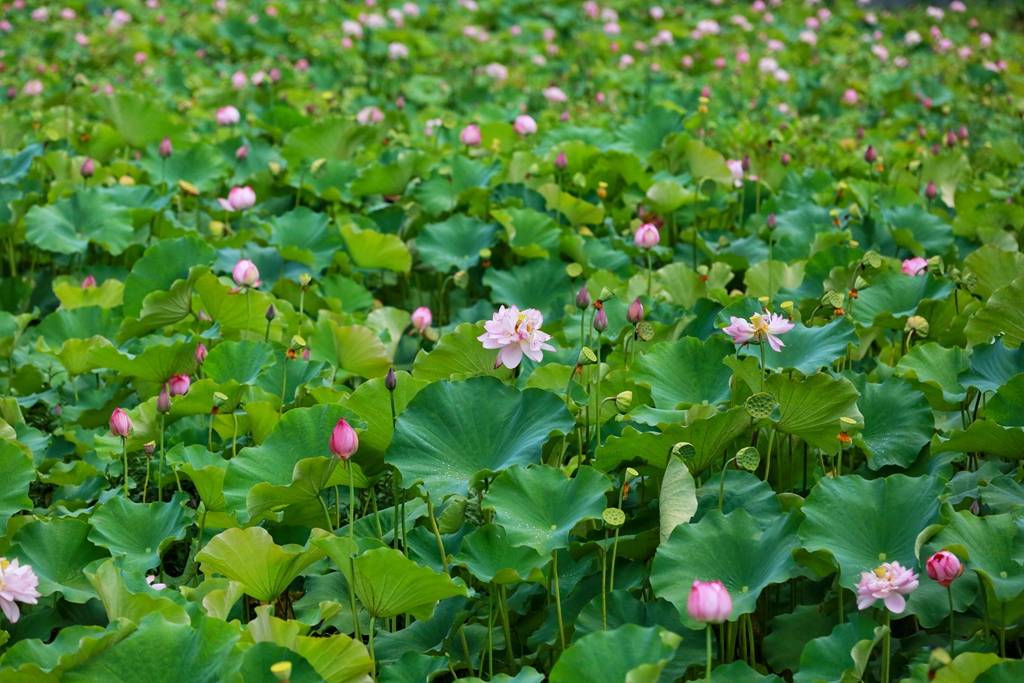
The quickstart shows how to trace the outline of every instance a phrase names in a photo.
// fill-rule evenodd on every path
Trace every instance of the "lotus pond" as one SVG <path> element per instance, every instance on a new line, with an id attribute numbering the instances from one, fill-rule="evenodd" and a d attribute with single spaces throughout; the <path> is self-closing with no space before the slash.
<path id="1" fill-rule="evenodd" d="M 0 682 L 580 682 L 1010 683 L 1024 680 L 1024 205 L 1024 17 L 1014 3 L 955 2 L 890 10 L 862 2 L 529 2 L 525 0 L 366 0 L 365 4 L 253 0 L 37 3 L 14 0 L 0 7 Z"/>

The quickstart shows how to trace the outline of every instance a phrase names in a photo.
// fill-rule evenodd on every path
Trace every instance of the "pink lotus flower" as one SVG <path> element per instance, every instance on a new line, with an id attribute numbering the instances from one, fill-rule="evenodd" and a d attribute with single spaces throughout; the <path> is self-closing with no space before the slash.
<path id="1" fill-rule="evenodd" d="M 778 336 L 792 330 L 795 325 L 785 317 L 767 311 L 762 314 L 757 312 L 748 319 L 730 316 L 730 325 L 724 328 L 723 332 L 730 336 L 735 344 L 742 345 L 767 341 L 771 349 L 777 352 L 781 350 L 785 345 Z"/>
<path id="2" fill-rule="evenodd" d="M 171 141 L 169 137 L 164 137 L 159 145 L 158 151 L 159 155 L 163 158 L 167 158 L 171 156 L 173 152 L 173 146 Z"/>
<path id="3" fill-rule="evenodd" d="M 218 202 L 222 208 L 229 212 L 241 211 L 250 208 L 255 204 L 256 198 L 254 190 L 249 186 L 234 187 L 230 190 L 227 198 L 218 198 Z"/>
<path id="4" fill-rule="evenodd" d="M 338 420 L 332 432 L 329 442 L 329 447 L 332 453 L 342 460 L 347 460 L 358 450 L 359 444 L 358 436 L 355 431 L 344 418 Z"/>
<path id="5" fill-rule="evenodd" d="M 422 306 L 415 309 L 411 315 L 412 324 L 421 335 L 429 328 L 432 323 L 432 313 L 428 307 Z"/>
<path id="6" fill-rule="evenodd" d="M 640 299 L 636 298 L 629 306 L 627 310 L 627 320 L 631 323 L 636 324 L 644 320 L 644 308 Z"/>
<path id="7" fill-rule="evenodd" d="M 116 407 L 109 418 L 109 427 L 112 434 L 122 438 L 127 438 L 133 430 L 133 424 L 126 411 L 119 407 Z"/>
<path id="8" fill-rule="evenodd" d="M 158 396 L 156 404 L 156 408 L 159 413 L 164 414 L 169 413 L 171 409 L 171 400 L 166 388 L 162 388 Z"/>
<path id="9" fill-rule="evenodd" d="M 734 186 L 738 188 L 743 186 L 743 180 L 744 174 L 742 160 L 731 159 L 726 161 L 726 164 L 732 177 Z"/>
<path id="10" fill-rule="evenodd" d="M 911 276 L 923 275 L 927 269 L 928 261 L 921 257 L 915 257 L 903 260 L 901 267 L 901 271 L 906 275 Z"/>
<path id="11" fill-rule="evenodd" d="M 904 596 L 909 594 L 919 586 L 918 577 L 912 570 L 903 567 L 896 561 L 889 563 L 884 563 L 870 572 L 862 572 L 860 581 L 857 587 L 857 605 L 859 610 L 864 610 L 872 606 L 879 599 L 883 600 L 887 609 L 896 614 L 900 614 L 904 611 L 906 604 Z"/>
<path id="12" fill-rule="evenodd" d="M 97 285 L 97 281 L 95 277 L 90 274 L 83 279 L 81 283 L 81 288 L 86 289 L 95 288 Z"/>
<path id="13" fill-rule="evenodd" d="M 398 42 L 390 42 L 387 47 L 388 58 L 393 61 L 399 61 L 408 58 L 409 54 L 409 48 L 404 43 Z"/>
<path id="14" fill-rule="evenodd" d="M 251 260 L 243 259 L 237 262 L 232 271 L 232 277 L 235 283 L 240 287 L 257 287 L 261 284 L 259 279 L 260 275 L 257 267 Z"/>
<path id="15" fill-rule="evenodd" d="M 197 345 L 195 352 L 195 358 L 198 364 L 203 364 L 208 354 L 208 350 L 206 346 L 202 343 Z"/>
<path id="16" fill-rule="evenodd" d="M 248 79 L 246 75 L 243 71 L 235 71 L 231 77 L 231 82 L 232 88 L 239 90 L 245 88 L 248 84 Z"/>
<path id="17" fill-rule="evenodd" d="M 149 587 L 155 590 L 160 591 L 164 590 L 167 587 L 165 583 L 159 582 L 156 581 L 157 576 L 151 575 L 146 575 L 146 582 Z"/>
<path id="18" fill-rule="evenodd" d="M 843 103 L 849 106 L 855 106 L 859 101 L 859 96 L 856 90 L 852 88 L 849 88 L 844 91 L 842 98 Z"/>
<path id="19" fill-rule="evenodd" d="M 660 234 L 656 226 L 651 223 L 644 223 L 639 227 L 634 235 L 634 244 L 638 247 L 646 250 L 658 245 L 660 241 Z"/>
<path id="20" fill-rule="evenodd" d="M 531 116 L 524 114 L 516 117 L 513 126 L 518 135 L 525 136 L 531 135 L 537 132 L 537 123 Z"/>
<path id="21" fill-rule="evenodd" d="M 167 384 L 170 396 L 186 395 L 189 389 L 191 381 L 189 376 L 185 374 L 178 374 L 171 377 Z"/>
<path id="22" fill-rule="evenodd" d="M 552 337 L 540 330 L 543 323 L 543 316 L 537 309 L 519 310 L 516 306 L 506 307 L 502 305 L 489 322 L 485 323 L 485 333 L 477 337 L 485 349 L 500 349 L 494 366 L 503 365 L 511 369 L 518 367 L 524 355 L 535 362 L 542 361 L 542 350 L 555 351 L 554 347 L 546 342 Z"/>
<path id="23" fill-rule="evenodd" d="M 249 147 L 243 144 L 236 149 L 235 154 L 236 160 L 240 161 L 244 161 L 248 158 L 249 152 Z"/>
<path id="24" fill-rule="evenodd" d="M 41 81 L 37 79 L 33 79 L 26 82 L 22 90 L 23 94 L 27 96 L 39 96 L 43 91 L 43 85 Z"/>
<path id="25" fill-rule="evenodd" d="M 568 95 L 560 88 L 555 86 L 551 86 L 543 89 L 543 95 L 549 103 L 565 103 L 568 99 Z"/>
<path id="26" fill-rule="evenodd" d="M 942 550 L 932 555 L 926 562 L 926 570 L 929 577 L 937 582 L 944 587 L 949 587 L 954 580 L 962 575 L 964 571 L 964 566 L 956 555 L 946 550 Z"/>
<path id="27" fill-rule="evenodd" d="M 233 106 L 230 105 L 219 108 L 216 112 L 216 121 L 219 126 L 228 126 L 238 124 L 240 121 L 240 112 Z"/>
<path id="28" fill-rule="evenodd" d="M 16 623 L 20 617 L 20 610 L 17 603 L 36 604 L 40 594 L 37 588 L 39 583 L 38 578 L 30 565 L 19 566 L 19 559 L 9 561 L 5 558 L 0 558 L 0 608 L 11 623 Z"/>
<path id="29" fill-rule="evenodd" d="M 482 138 L 480 129 L 477 124 L 469 124 L 459 133 L 460 140 L 464 145 L 471 146 L 479 146 Z"/>
<path id="30" fill-rule="evenodd" d="M 369 106 L 361 109 L 356 115 L 356 119 L 359 124 L 364 126 L 376 124 L 384 120 L 384 114 L 377 106 Z"/>
<path id="31" fill-rule="evenodd" d="M 721 624 L 730 617 L 733 607 L 731 598 L 727 590 L 721 581 L 703 582 L 696 579 L 692 584 L 687 603 L 687 611 L 690 617 L 697 621 L 707 624 Z"/>

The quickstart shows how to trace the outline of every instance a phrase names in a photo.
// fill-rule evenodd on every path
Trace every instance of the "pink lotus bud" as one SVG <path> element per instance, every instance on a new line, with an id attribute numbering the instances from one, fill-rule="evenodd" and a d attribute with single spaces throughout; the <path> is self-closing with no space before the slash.
<path id="1" fill-rule="evenodd" d="M 248 85 L 248 79 L 245 73 L 241 71 L 236 71 L 231 78 L 231 84 L 233 88 L 237 90 L 244 88 Z"/>
<path id="2" fill-rule="evenodd" d="M 185 395 L 189 390 L 191 381 L 189 376 L 185 374 L 178 374 L 171 377 L 167 384 L 168 389 L 171 396 Z"/>
<path id="3" fill-rule="evenodd" d="M 272 322 L 276 316 L 276 308 L 271 303 L 266 310 L 265 314 L 265 318 L 268 322 Z"/>
<path id="4" fill-rule="evenodd" d="M 195 358 L 198 364 L 202 365 L 208 355 L 208 351 L 206 346 L 202 343 L 197 345 L 195 352 Z"/>
<path id="5" fill-rule="evenodd" d="M 859 101 L 859 95 L 855 89 L 849 88 L 844 91 L 842 99 L 843 103 L 849 106 L 855 106 Z"/>
<path id="6" fill-rule="evenodd" d="M 226 199 L 222 198 L 218 198 L 218 202 L 225 210 L 230 212 L 241 211 L 250 208 L 255 204 L 256 198 L 254 190 L 249 186 L 236 186 L 231 189 Z"/>
<path id="7" fill-rule="evenodd" d="M 524 114 L 516 117 L 513 126 L 518 135 L 525 136 L 531 135 L 537 132 L 537 123 L 531 116 Z"/>
<path id="8" fill-rule="evenodd" d="M 954 147 L 957 143 L 957 138 L 956 134 L 952 131 L 948 131 L 945 140 L 947 147 Z"/>
<path id="9" fill-rule="evenodd" d="M 302 356 L 302 360 L 305 361 L 309 361 L 311 357 L 311 351 L 309 347 L 308 346 L 303 349 Z"/>
<path id="10" fill-rule="evenodd" d="M 596 331 L 601 332 L 605 331 L 608 327 L 609 323 L 606 311 L 602 307 L 597 309 L 593 321 L 593 326 Z"/>
<path id="11" fill-rule="evenodd" d="M 81 285 L 81 289 L 86 289 L 95 288 L 97 285 L 97 280 L 93 275 L 89 274 L 82 280 Z"/>
<path id="12" fill-rule="evenodd" d="M 476 124 L 468 124 L 460 133 L 460 140 L 464 145 L 471 146 L 478 146 L 481 142 L 481 132 L 479 126 Z"/>
<path id="13" fill-rule="evenodd" d="M 932 200 L 936 198 L 937 194 L 937 189 L 936 185 L 934 181 L 928 181 L 925 191 L 925 195 L 928 200 Z"/>
<path id="14" fill-rule="evenodd" d="M 432 323 L 432 313 L 428 307 L 422 306 L 415 309 L 411 316 L 412 323 L 419 333 L 422 334 L 429 328 Z"/>
<path id="15" fill-rule="evenodd" d="M 80 168 L 80 173 L 83 178 L 89 178 L 93 176 L 95 172 L 95 161 L 91 158 L 86 158 L 83 162 Z"/>
<path id="16" fill-rule="evenodd" d="M 236 160 L 241 161 L 245 161 L 249 154 L 249 147 L 244 144 L 237 148 L 235 154 Z"/>
<path id="17" fill-rule="evenodd" d="M 397 387 L 397 378 L 393 367 L 388 369 L 389 370 L 385 378 L 385 387 L 389 392 L 393 392 Z"/>
<path id="18" fill-rule="evenodd" d="M 783 152 L 780 157 L 780 161 L 783 166 L 788 166 L 791 162 L 791 158 L 790 154 Z"/>
<path id="19" fill-rule="evenodd" d="M 567 166 L 568 162 L 566 153 L 563 151 L 557 155 L 555 162 L 555 166 L 560 170 L 564 170 Z"/>
<path id="20" fill-rule="evenodd" d="M 243 259 L 237 262 L 232 271 L 232 277 L 235 283 L 240 287 L 258 287 L 260 283 L 259 277 L 260 275 L 257 267 L 251 260 Z"/>
<path id="21" fill-rule="evenodd" d="M 634 325 L 644 320 L 644 308 L 640 299 L 636 298 L 629 306 L 627 310 L 627 320 Z"/>
<path id="22" fill-rule="evenodd" d="M 171 408 L 171 402 L 170 397 L 166 388 L 162 388 L 158 396 L 156 407 L 158 411 L 163 414 L 169 413 Z"/>
<path id="23" fill-rule="evenodd" d="M 590 295 L 585 285 L 577 292 L 575 299 L 576 308 L 583 310 L 589 307 L 591 302 Z"/>
<path id="24" fill-rule="evenodd" d="M 769 230 L 774 230 L 777 226 L 777 218 L 775 213 L 769 213 L 766 220 L 766 225 Z"/>
<path id="25" fill-rule="evenodd" d="M 240 123 L 240 113 L 235 107 L 231 105 L 219 108 L 216 112 L 216 121 L 218 125 L 225 126 L 234 125 Z"/>
<path id="26" fill-rule="evenodd" d="M 711 88 L 707 85 L 704 85 L 701 90 L 700 95 L 701 97 L 710 98 L 712 94 Z"/>
<path id="27" fill-rule="evenodd" d="M 726 588 L 720 581 L 703 582 L 696 579 L 692 585 L 687 604 L 687 610 L 690 617 L 697 621 L 707 624 L 717 624 L 722 623 L 728 619 L 732 612 L 732 601 Z"/>
<path id="28" fill-rule="evenodd" d="M 962 125 L 957 132 L 957 137 L 962 141 L 966 141 L 969 137 L 969 132 L 967 127 Z"/>
<path id="29" fill-rule="evenodd" d="M 873 146 L 869 145 L 866 150 L 864 154 L 864 160 L 868 163 L 874 163 L 877 159 L 877 153 Z"/>
<path id="30" fill-rule="evenodd" d="M 956 555 L 946 550 L 942 550 L 932 555 L 926 562 L 926 570 L 929 577 L 937 582 L 944 587 L 949 587 L 954 580 L 962 575 L 964 571 L 963 565 Z"/>
<path id="31" fill-rule="evenodd" d="M 164 158 L 167 158 L 171 156 L 173 152 L 173 148 L 172 143 L 169 137 L 164 137 L 159 145 L 159 155 Z"/>
<path id="32" fill-rule="evenodd" d="M 650 249 L 659 244 L 660 240 L 660 233 L 655 225 L 651 223 L 645 223 L 639 227 L 634 235 L 634 242 L 636 246 L 642 249 Z"/>
<path id="33" fill-rule="evenodd" d="M 122 438 L 127 438 L 131 433 L 133 429 L 133 425 L 131 420 L 126 411 L 117 406 L 112 413 L 109 420 L 109 425 L 111 433 Z"/>
<path id="34" fill-rule="evenodd" d="M 354 429 L 350 426 L 346 420 L 342 418 L 336 424 L 332 432 L 329 442 L 330 451 L 343 460 L 347 460 L 358 450 L 359 444 L 358 436 Z"/>
<path id="35" fill-rule="evenodd" d="M 925 274 L 928 264 L 927 260 L 921 257 L 914 257 L 912 258 L 903 260 L 901 266 L 901 272 L 906 275 L 911 276 L 916 276 Z"/>

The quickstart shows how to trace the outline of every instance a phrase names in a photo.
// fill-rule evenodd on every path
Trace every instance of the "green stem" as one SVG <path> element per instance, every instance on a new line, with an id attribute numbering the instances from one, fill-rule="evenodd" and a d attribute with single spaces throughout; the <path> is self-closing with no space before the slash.
<path id="1" fill-rule="evenodd" d="M 890 679 L 891 638 L 891 615 L 888 609 L 883 608 L 885 615 L 884 619 L 886 631 L 883 640 L 882 662 L 881 679 L 882 683 L 889 683 Z"/>
<path id="2" fill-rule="evenodd" d="M 1002 602 L 1000 605 L 1001 614 L 1000 633 L 1000 656 L 1004 658 L 1006 657 L 1006 603 Z"/>
<path id="3" fill-rule="evenodd" d="M 448 561 L 442 538 L 437 524 L 433 504 L 428 494 L 426 500 L 428 514 L 442 564 L 445 572 L 448 573 L 449 569 Z"/>
<path id="4" fill-rule="evenodd" d="M 122 443 L 123 477 L 123 488 L 126 498 L 129 497 L 128 481 L 128 466 L 127 445 L 125 437 L 122 437 Z"/>
<path id="5" fill-rule="evenodd" d="M 144 485 L 142 495 L 142 503 L 147 503 L 148 485 L 150 477 L 150 457 L 147 453 L 146 460 L 146 470 L 144 480 Z"/>
<path id="6" fill-rule="evenodd" d="M 233 427 L 232 442 L 232 457 L 234 458 L 237 454 L 237 413 L 233 411 L 232 414 Z"/>
<path id="7" fill-rule="evenodd" d="M 761 370 L 761 393 L 765 392 L 765 386 L 767 373 L 766 362 L 765 341 L 763 338 L 759 343 L 760 366 Z"/>
<path id="8" fill-rule="evenodd" d="M 559 640 L 562 652 L 566 649 L 565 635 L 562 610 L 558 572 L 557 553 L 556 549 L 552 554 L 553 563 L 552 568 L 552 574 L 556 605 L 556 611 L 559 634 Z"/>
<path id="9" fill-rule="evenodd" d="M 602 629 L 607 631 L 607 548 L 600 548 L 601 558 L 601 603 Z M 607 529 L 605 532 L 605 542 L 607 542 Z"/>
<path id="10" fill-rule="evenodd" d="M 163 474 L 165 463 L 165 416 L 161 413 L 160 424 L 160 463 L 158 471 L 158 502 L 162 502 Z"/>
<path id="11" fill-rule="evenodd" d="M 647 296 L 649 300 L 651 298 L 652 288 L 652 261 L 650 251 L 651 250 L 647 250 L 646 253 L 647 275 Z"/>
<path id="12" fill-rule="evenodd" d="M 950 642 L 950 657 L 955 659 L 955 642 L 954 619 L 955 610 L 954 609 L 954 604 L 951 585 L 947 586 L 947 591 L 949 607 L 949 620 Z"/>
<path id="13" fill-rule="evenodd" d="M 619 537 L 619 527 L 617 527 L 614 534 L 609 579 L 609 592 L 614 591 L 615 574 L 617 555 L 617 548 Z"/>
<path id="14" fill-rule="evenodd" d="M 595 405 L 595 436 L 596 440 L 595 455 L 601 444 L 601 347 L 601 333 L 598 331 L 596 348 L 595 349 L 597 358 L 596 371 L 597 375 L 596 380 Z"/>
<path id="15" fill-rule="evenodd" d="M 706 666 L 705 679 L 706 683 L 711 683 L 711 676 L 713 659 L 712 646 L 712 639 L 711 624 L 706 624 Z"/>
<path id="16" fill-rule="evenodd" d="M 514 662 L 514 656 L 512 646 L 512 638 L 505 586 L 500 584 L 498 587 L 499 605 L 499 610 L 502 621 L 502 626 L 505 638 L 508 664 L 510 667 Z"/>
<path id="17" fill-rule="evenodd" d="M 769 480 L 771 465 L 771 461 L 773 448 L 773 444 L 775 436 L 775 430 L 770 427 L 769 436 L 766 458 L 766 462 L 764 478 L 765 483 L 770 485 Z"/>
<path id="18" fill-rule="evenodd" d="M 356 550 L 356 545 L 354 532 L 355 516 L 355 498 L 354 475 L 354 471 L 350 462 L 346 461 L 346 466 L 348 470 L 349 478 L 349 507 L 348 516 L 349 536 L 353 552 Z"/>
<path id="19" fill-rule="evenodd" d="M 356 602 L 354 585 L 356 573 L 354 561 L 354 555 L 349 556 L 350 579 L 348 582 L 348 589 L 350 606 L 353 622 L 355 637 L 357 641 L 361 640 L 361 630 Z M 352 553 L 356 552 L 353 546 Z"/>
<path id="20" fill-rule="evenodd" d="M 285 364 L 282 365 L 282 382 L 280 402 L 278 414 L 282 415 L 286 399 L 287 379 L 287 356 L 285 356 Z"/>
<path id="21" fill-rule="evenodd" d="M 368 639 L 368 648 L 371 661 L 371 677 L 376 681 L 376 662 L 374 646 L 375 617 L 372 613 L 370 617 Z"/>

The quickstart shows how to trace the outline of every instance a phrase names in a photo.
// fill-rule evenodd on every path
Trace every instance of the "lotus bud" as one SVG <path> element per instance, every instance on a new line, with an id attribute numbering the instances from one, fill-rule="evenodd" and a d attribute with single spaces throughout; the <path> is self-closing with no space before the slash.
<path id="1" fill-rule="evenodd" d="M 770 231 L 774 231 L 777 226 L 777 218 L 774 213 L 770 213 L 767 217 L 766 222 L 767 227 Z"/>
<path id="2" fill-rule="evenodd" d="M 560 170 L 564 170 L 567 166 L 568 162 L 566 153 L 563 151 L 557 155 L 555 162 L 555 166 Z"/>
<path id="3" fill-rule="evenodd" d="M 169 379 L 167 385 L 170 396 L 185 395 L 189 390 L 191 381 L 189 376 L 185 374 L 176 374 Z"/>
<path id="4" fill-rule="evenodd" d="M 165 159 L 171 156 L 173 152 L 173 148 L 172 143 L 169 137 L 164 137 L 159 145 L 159 155 Z"/>
<path id="5" fill-rule="evenodd" d="M 577 292 L 575 299 L 575 304 L 578 309 L 583 310 L 589 307 L 591 303 L 591 298 L 585 285 Z"/>
<path id="6" fill-rule="evenodd" d="M 165 414 L 169 412 L 171 408 L 171 402 L 170 397 L 166 388 L 162 388 L 159 394 L 156 405 L 158 412 Z"/>
<path id="7" fill-rule="evenodd" d="M 864 160 L 868 163 L 874 163 L 877 159 L 877 153 L 872 145 L 869 145 L 866 150 L 864 154 Z"/>
<path id="8" fill-rule="evenodd" d="M 331 452 L 341 459 L 347 461 L 358 449 L 359 445 L 358 436 L 355 431 L 344 418 L 338 420 L 333 430 L 329 440 L 329 445 Z"/>
<path id="9" fill-rule="evenodd" d="M 783 152 L 780 157 L 780 161 L 783 166 L 788 166 L 791 162 L 791 158 L 790 154 Z"/>
<path id="10" fill-rule="evenodd" d="M 126 438 L 133 432 L 133 424 L 126 411 L 117 406 L 112 413 L 109 420 L 109 425 L 111 433 L 122 438 Z"/>
<path id="11" fill-rule="evenodd" d="M 957 556 L 952 552 L 945 550 L 941 550 L 930 557 L 926 563 L 926 568 L 928 576 L 944 587 L 949 587 L 955 579 L 961 576 L 964 571 L 963 565 Z"/>
<path id="12" fill-rule="evenodd" d="M 91 158 L 86 158 L 83 162 L 80 168 L 80 173 L 83 178 L 89 178 L 93 176 L 95 172 L 95 161 Z"/>
<path id="13" fill-rule="evenodd" d="M 593 324 L 594 329 L 599 333 L 605 331 L 608 327 L 609 321 L 606 313 L 603 308 L 599 308 L 596 312 L 594 317 Z"/>
<path id="14" fill-rule="evenodd" d="M 265 319 L 269 322 L 273 321 L 276 316 L 276 310 L 272 303 L 270 304 L 267 309 L 265 313 Z"/>
<path id="15" fill-rule="evenodd" d="M 393 367 L 388 370 L 385 379 L 385 386 L 390 393 L 396 390 L 397 384 L 397 378 Z"/>
<path id="16" fill-rule="evenodd" d="M 633 398 L 633 393 L 628 390 L 618 393 L 615 397 L 615 405 L 617 410 L 620 414 L 624 414 L 628 412 L 632 404 Z"/>
<path id="17" fill-rule="evenodd" d="M 195 358 L 198 364 L 202 365 L 206 358 L 208 354 L 207 347 L 203 343 L 199 343 L 195 350 Z"/>
<path id="18" fill-rule="evenodd" d="M 627 310 L 627 320 L 634 325 L 644 320 L 644 308 L 640 299 L 636 298 L 629 306 Z"/>
<path id="19" fill-rule="evenodd" d="M 937 195 L 937 187 L 934 181 L 929 181 L 926 187 L 925 191 L 925 195 L 928 200 L 934 200 Z"/>
<path id="20" fill-rule="evenodd" d="M 718 580 L 706 582 L 695 580 L 692 585 L 687 604 L 687 612 L 692 619 L 707 624 L 721 624 L 731 616 L 733 606 L 731 598 L 725 586 Z"/>

